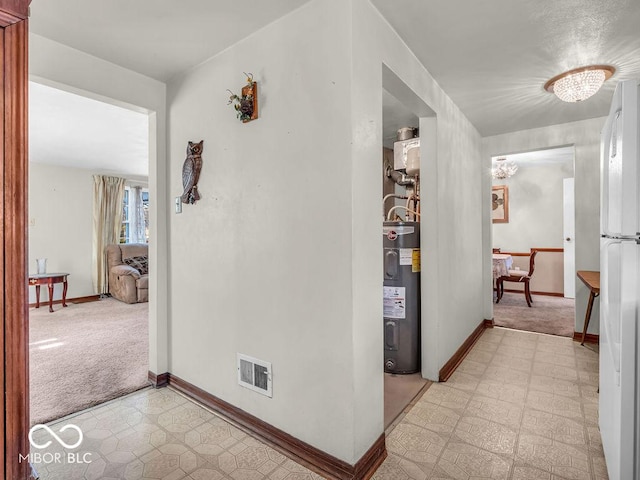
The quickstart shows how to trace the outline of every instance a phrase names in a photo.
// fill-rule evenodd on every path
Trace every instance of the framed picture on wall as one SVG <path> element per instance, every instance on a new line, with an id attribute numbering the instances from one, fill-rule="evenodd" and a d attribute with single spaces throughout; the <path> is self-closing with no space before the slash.
<path id="1" fill-rule="evenodd" d="M 509 221 L 508 186 L 504 185 L 492 186 L 492 223 L 508 223 Z"/>

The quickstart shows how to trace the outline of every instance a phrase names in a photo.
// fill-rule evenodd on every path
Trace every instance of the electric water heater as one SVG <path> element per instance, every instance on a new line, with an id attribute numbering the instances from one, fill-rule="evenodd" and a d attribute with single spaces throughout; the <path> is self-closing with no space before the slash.
<path id="1" fill-rule="evenodd" d="M 419 222 L 408 222 L 388 221 L 383 223 L 384 268 L 383 305 L 384 327 L 384 370 L 388 373 L 408 374 L 420 371 L 420 261 Z"/>

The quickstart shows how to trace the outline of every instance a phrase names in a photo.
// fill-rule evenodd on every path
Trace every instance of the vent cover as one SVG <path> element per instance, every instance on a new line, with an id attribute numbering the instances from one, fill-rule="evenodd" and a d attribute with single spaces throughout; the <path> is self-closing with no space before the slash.
<path id="1" fill-rule="evenodd" d="M 243 354 L 237 353 L 238 384 L 242 386 L 272 398 L 272 370 L 271 363 L 256 359 Z"/>

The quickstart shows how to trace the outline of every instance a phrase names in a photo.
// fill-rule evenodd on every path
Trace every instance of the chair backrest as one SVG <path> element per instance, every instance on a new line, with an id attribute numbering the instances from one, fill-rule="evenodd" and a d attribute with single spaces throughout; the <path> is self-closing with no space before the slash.
<path id="1" fill-rule="evenodd" d="M 501 253 L 501 249 L 499 248 L 493 248 L 492 251 L 492 253 Z"/>
<path id="2" fill-rule="evenodd" d="M 538 251 L 536 250 L 532 250 L 530 257 L 529 268 L 528 276 L 530 277 L 533 275 L 535 267 L 535 256 L 537 255 Z"/>

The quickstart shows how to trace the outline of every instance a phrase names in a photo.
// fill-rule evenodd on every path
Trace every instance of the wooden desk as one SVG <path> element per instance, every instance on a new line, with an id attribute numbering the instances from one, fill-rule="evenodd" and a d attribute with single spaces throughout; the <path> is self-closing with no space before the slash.
<path id="1" fill-rule="evenodd" d="M 584 345 L 584 343 L 591 315 L 594 299 L 600 295 L 600 272 L 596 271 L 577 271 L 577 276 L 590 290 L 590 294 L 586 311 L 583 331 L 582 336 L 581 345 Z"/>
<path id="2" fill-rule="evenodd" d="M 29 286 L 34 285 L 36 288 L 36 308 L 39 308 L 40 304 L 40 289 L 41 285 L 48 285 L 49 301 L 49 311 L 53 313 L 53 296 L 54 284 L 63 283 L 62 304 L 63 307 L 67 307 L 66 300 L 67 286 L 68 288 L 67 279 L 68 273 L 47 273 L 43 274 L 29 274 Z"/>

